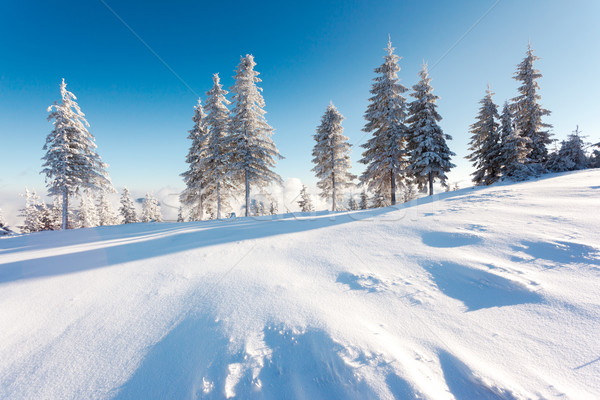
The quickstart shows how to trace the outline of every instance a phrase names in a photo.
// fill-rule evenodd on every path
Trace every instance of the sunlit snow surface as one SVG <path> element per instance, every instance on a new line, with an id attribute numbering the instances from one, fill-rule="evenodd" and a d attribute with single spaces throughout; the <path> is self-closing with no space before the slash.
<path id="1" fill-rule="evenodd" d="M 34 234 L 0 239 L 0 399 L 61 399 L 300 398 L 311 399 L 428 398 L 432 399 L 559 398 L 583 399 L 600 398 L 600 170 L 554 175 L 531 182 L 455 191 L 394 208 L 351 212 L 287 215 L 270 218 L 184 223 L 143 224 Z"/>

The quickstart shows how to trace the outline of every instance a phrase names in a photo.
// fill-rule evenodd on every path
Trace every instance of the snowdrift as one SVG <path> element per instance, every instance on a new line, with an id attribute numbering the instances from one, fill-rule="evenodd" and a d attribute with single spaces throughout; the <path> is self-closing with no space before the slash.
<path id="1" fill-rule="evenodd" d="M 399 207 L 353 212 L 302 214 L 205 222 L 138 224 L 0 238 L 0 399 L 74 399 L 285 398 L 320 399 L 418 398 L 439 399 L 600 398 L 600 170 L 548 176 L 532 182 L 462 190 L 412 202 Z"/>

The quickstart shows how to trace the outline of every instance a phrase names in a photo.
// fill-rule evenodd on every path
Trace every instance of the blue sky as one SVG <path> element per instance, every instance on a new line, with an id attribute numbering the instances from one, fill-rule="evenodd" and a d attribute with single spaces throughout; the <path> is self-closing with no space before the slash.
<path id="1" fill-rule="evenodd" d="M 59 82 L 64 77 L 89 121 L 101 155 L 117 188 L 127 185 L 134 190 L 157 190 L 166 186 L 182 188 L 180 173 L 186 169 L 187 135 L 198 94 L 204 99 L 214 72 L 219 72 L 226 89 L 233 85 L 232 75 L 241 55 L 253 53 L 262 79 L 268 122 L 277 130 L 274 139 L 285 159 L 278 163 L 277 171 L 284 179 L 294 177 L 309 183 L 314 182 L 311 166 L 312 135 L 330 100 L 345 117 L 345 132 L 355 146 L 368 139 L 361 130 L 374 70 L 381 62 L 389 33 L 400 57 L 400 78 L 407 87 L 415 84 L 422 61 L 428 61 L 442 117 L 441 127 L 455 139 L 448 144 L 457 155 L 453 161 L 459 166 L 450 175 L 450 181 L 464 180 L 472 170 L 465 159 L 470 126 L 489 82 L 499 105 L 516 94 L 517 83 L 512 78 L 516 65 L 523 59 L 529 39 L 540 59 L 536 65 L 544 75 L 540 81 L 543 106 L 553 111 L 546 121 L 554 125 L 555 138 L 562 139 L 578 125 L 590 141 L 600 141 L 600 120 L 597 95 L 600 90 L 600 56 L 598 52 L 600 1 L 513 1 L 348 1 L 246 2 L 152 1 L 140 2 L 105 0 L 118 16 L 129 25 L 170 68 L 166 67 L 100 0 L 48 2 L 4 1 L 0 18 L 0 116 L 0 148 L 2 152 L 0 191 L 22 191 L 25 185 L 44 191 L 44 178 L 39 174 L 45 137 L 52 128 L 45 109 L 59 98 Z M 357 163 L 362 149 L 353 148 L 353 172 L 359 174 L 364 166 Z"/>

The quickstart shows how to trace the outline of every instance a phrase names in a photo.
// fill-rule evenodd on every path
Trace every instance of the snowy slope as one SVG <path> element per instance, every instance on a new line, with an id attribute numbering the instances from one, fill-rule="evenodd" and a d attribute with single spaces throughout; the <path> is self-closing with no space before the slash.
<path id="1" fill-rule="evenodd" d="M 159 398 L 407 398 L 416 397 L 436 399 L 551 398 L 587 399 L 600 397 L 600 170 L 554 175 L 538 181 L 456 191 L 400 207 L 349 213 L 284 215 L 276 220 L 243 218 L 216 222 L 141 224 L 60 232 L 48 232 L 0 239 L 0 398 L 16 399 Z"/>

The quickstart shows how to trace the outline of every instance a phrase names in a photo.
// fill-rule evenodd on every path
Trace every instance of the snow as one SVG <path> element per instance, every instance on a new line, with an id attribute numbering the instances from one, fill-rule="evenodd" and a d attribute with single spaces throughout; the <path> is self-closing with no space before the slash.
<path id="1" fill-rule="evenodd" d="M 549 175 L 540 180 L 455 191 L 384 209 L 331 213 L 321 212 L 203 222 L 130 224 L 0 238 L 0 398 L 280 398 L 408 398 L 416 396 L 434 399 L 553 398 L 595 398 L 600 396 L 600 285 L 600 240 L 598 208 L 600 169 Z"/>

